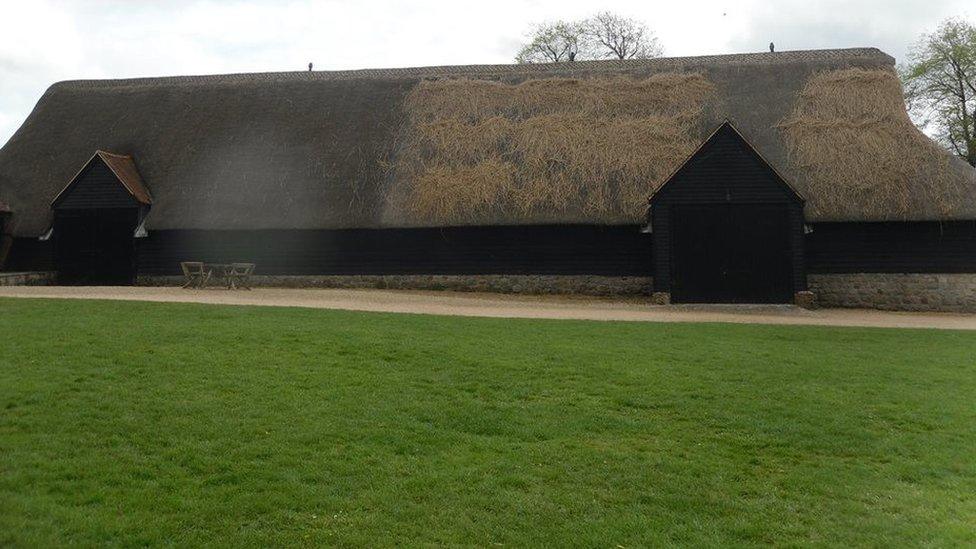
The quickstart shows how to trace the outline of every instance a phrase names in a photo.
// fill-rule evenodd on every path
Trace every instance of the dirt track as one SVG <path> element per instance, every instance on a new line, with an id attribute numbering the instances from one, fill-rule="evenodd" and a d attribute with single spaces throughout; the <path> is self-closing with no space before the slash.
<path id="1" fill-rule="evenodd" d="M 866 310 L 828 309 L 809 311 L 789 306 L 652 306 L 640 299 L 620 300 L 556 296 L 518 296 L 474 293 L 325 289 L 276 289 L 262 288 L 249 291 L 230 291 L 223 289 L 189 290 L 167 287 L 20 287 L 0 287 L 0 297 L 22 297 L 123 300 L 320 308 L 403 313 L 518 318 L 575 319 L 662 322 L 716 322 L 956 329 L 976 330 L 976 315 L 940 313 L 907 313 Z"/>

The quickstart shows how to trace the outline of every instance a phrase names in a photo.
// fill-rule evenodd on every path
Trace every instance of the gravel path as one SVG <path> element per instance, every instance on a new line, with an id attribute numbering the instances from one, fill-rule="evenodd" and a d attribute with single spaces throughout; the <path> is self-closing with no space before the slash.
<path id="1" fill-rule="evenodd" d="M 516 318 L 574 319 L 663 322 L 714 322 L 956 329 L 976 330 L 976 315 L 943 313 L 910 313 L 847 309 L 825 309 L 809 311 L 786 305 L 758 306 L 713 305 L 703 306 L 653 306 L 640 299 L 607 299 L 559 296 L 521 296 L 473 293 L 335 289 L 284 289 L 260 288 L 249 291 L 230 291 L 223 289 L 188 290 L 169 287 L 92 287 L 17 286 L 0 288 L 0 297 L 96 299 L 297 307 L 405 313 Z"/>

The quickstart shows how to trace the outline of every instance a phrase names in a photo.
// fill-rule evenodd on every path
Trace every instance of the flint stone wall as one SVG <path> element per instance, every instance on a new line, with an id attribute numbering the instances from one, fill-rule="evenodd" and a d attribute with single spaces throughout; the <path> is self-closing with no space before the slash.
<path id="1" fill-rule="evenodd" d="M 654 284 L 651 277 L 622 277 L 579 275 L 360 275 L 286 276 L 254 275 L 251 280 L 253 286 L 261 287 L 308 288 L 361 288 L 427 290 L 443 290 L 527 294 L 571 294 L 605 296 L 620 296 L 649 295 Z M 156 286 L 182 285 L 183 277 L 165 276 L 161 277 L 139 276 L 137 285 Z M 221 281 L 215 280 L 211 284 L 218 288 Z"/>
<path id="2" fill-rule="evenodd" d="M 919 311 L 976 312 L 976 274 L 874 273 L 858 273 L 854 274 L 808 274 L 808 286 L 816 295 L 817 303 L 823 307 L 869 308 L 890 310 Z"/>

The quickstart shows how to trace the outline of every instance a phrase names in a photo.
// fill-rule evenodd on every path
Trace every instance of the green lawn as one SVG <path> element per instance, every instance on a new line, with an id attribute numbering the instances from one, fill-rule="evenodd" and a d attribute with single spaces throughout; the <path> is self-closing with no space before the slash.
<path id="1" fill-rule="evenodd" d="M 260 546 L 275 544 L 406 545 L 754 545 L 970 545 L 976 543 L 976 333 L 941 331 L 484 319 L 202 305 L 0 299 L 0 545 L 145 544 Z"/>

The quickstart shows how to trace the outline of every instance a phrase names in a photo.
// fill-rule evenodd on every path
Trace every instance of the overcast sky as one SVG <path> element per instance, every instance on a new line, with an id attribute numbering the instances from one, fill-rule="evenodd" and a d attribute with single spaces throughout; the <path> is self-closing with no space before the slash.
<path id="1" fill-rule="evenodd" d="M 510 62 L 531 23 L 557 18 L 572 19 L 586 16 L 608 4 L 591 0 L 493 0 L 486 2 L 415 0 L 302 0 L 176 1 L 124 0 L 0 0 L 0 143 L 4 143 L 21 124 L 49 84 L 66 79 L 239 72 L 303 70 L 311 60 L 317 69 L 336 69 Z M 773 40 L 778 50 L 877 46 L 900 60 L 920 33 L 932 30 L 945 16 L 976 18 L 976 4 L 971 0 L 780 0 L 694 1 L 616 0 L 611 6 L 615 12 L 645 21 L 660 39 L 668 56 L 761 51 Z"/>

